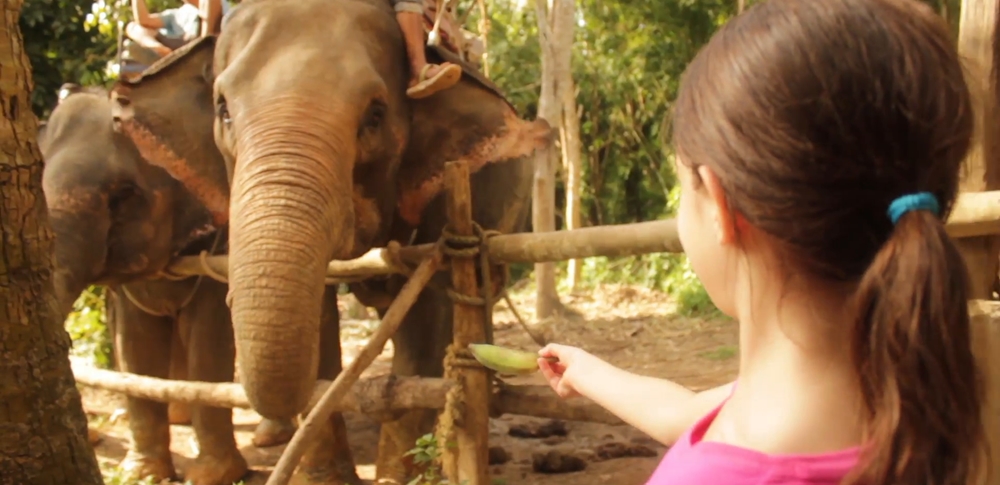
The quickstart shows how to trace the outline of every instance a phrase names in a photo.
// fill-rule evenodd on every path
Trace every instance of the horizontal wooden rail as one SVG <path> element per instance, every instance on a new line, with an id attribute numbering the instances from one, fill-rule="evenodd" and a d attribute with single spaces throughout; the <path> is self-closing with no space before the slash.
<path id="1" fill-rule="evenodd" d="M 527 263 L 554 262 L 593 257 L 619 257 L 663 252 L 682 253 L 675 218 L 640 223 L 600 226 L 571 230 L 537 233 L 522 233 L 498 235 L 489 239 L 488 250 L 491 260 L 497 263 Z M 327 269 L 328 283 L 351 282 L 374 276 L 405 273 L 404 265 L 415 266 L 434 250 L 434 243 L 399 248 L 396 253 L 386 248 L 377 248 L 356 259 L 330 262 Z M 953 238 L 965 238 L 1000 233 L 1000 191 L 960 194 L 947 223 L 947 231 Z M 228 274 L 228 255 L 201 257 L 194 256 L 178 258 L 170 267 L 170 272 L 178 275 L 193 276 L 206 273 L 205 266 L 212 272 L 222 275 Z"/>
<path id="2" fill-rule="evenodd" d="M 955 205 L 948 219 L 947 228 L 948 233 L 956 239 L 995 234 L 1000 234 L 1000 191 L 962 193 L 958 195 Z"/>
<path id="3" fill-rule="evenodd" d="M 159 402 L 177 402 L 218 407 L 252 409 L 241 383 L 220 383 L 170 380 L 94 368 L 74 363 L 72 368 L 78 384 Z M 443 409 L 447 393 L 454 384 L 451 380 L 436 378 L 378 376 L 359 380 L 336 407 L 336 411 L 343 411 L 374 414 L 409 409 Z M 530 385 L 509 385 L 503 387 L 495 398 L 499 412 L 547 418 L 594 422 L 617 425 L 623 422 L 592 402 L 582 398 L 566 400 L 559 398 L 548 386 Z M 318 379 L 308 409 L 312 409 L 332 382 Z"/>
<path id="4" fill-rule="evenodd" d="M 551 262 L 592 257 L 616 257 L 663 252 L 679 253 L 683 251 L 678 238 L 675 219 L 630 224 L 599 226 L 573 230 L 541 233 L 523 233 L 499 235 L 488 239 L 488 250 L 491 260 L 497 263 L 524 263 Z M 416 265 L 434 250 L 434 243 L 399 248 L 395 257 L 388 248 L 377 248 L 356 259 L 330 262 L 327 269 L 328 283 L 356 281 L 366 277 L 402 273 L 406 272 L 396 261 L 409 265 Z M 206 274 L 205 264 L 213 274 L 228 275 L 228 255 L 202 257 L 192 256 L 177 258 L 168 269 L 176 275 L 191 276 Z"/>

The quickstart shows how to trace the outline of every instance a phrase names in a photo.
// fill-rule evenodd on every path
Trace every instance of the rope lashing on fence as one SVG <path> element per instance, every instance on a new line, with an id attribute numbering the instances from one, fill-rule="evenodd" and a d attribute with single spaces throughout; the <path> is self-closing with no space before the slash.
<path id="1" fill-rule="evenodd" d="M 446 288 L 447 295 L 454 301 L 462 304 L 485 307 L 487 335 L 492 338 L 492 307 L 497 298 L 505 289 L 508 277 L 506 270 L 501 274 L 502 279 L 495 293 L 493 287 L 491 264 L 487 249 L 488 238 L 501 234 L 498 230 L 485 230 L 474 221 L 472 225 L 474 234 L 469 236 L 458 235 L 450 230 L 447 226 L 443 228 L 441 238 L 445 241 L 442 250 L 445 255 L 451 258 L 472 258 L 479 256 L 481 276 L 480 295 L 476 296 L 459 293 L 452 288 Z M 506 269 L 507 265 L 497 265 Z"/>
<path id="2" fill-rule="evenodd" d="M 216 277 L 217 273 L 207 264 L 207 256 L 215 253 L 222 238 L 223 231 L 221 229 L 217 231 L 210 250 L 202 250 L 199 255 L 205 273 L 197 276 L 197 279 L 189 292 L 179 305 L 171 311 L 169 310 L 160 311 L 153 309 L 139 301 L 128 289 L 126 284 L 120 285 L 123 295 L 134 305 L 140 310 L 152 316 L 176 318 L 185 307 L 192 301 L 200 286 L 205 275 L 224 283 L 227 282 Z M 176 282 L 191 277 L 170 273 L 168 267 L 159 271 L 156 276 L 158 278 Z"/>
<path id="3" fill-rule="evenodd" d="M 400 255 L 400 253 L 402 246 L 398 241 L 392 240 L 386 246 L 386 257 L 391 265 L 400 270 L 400 272 L 408 278 L 412 275 L 415 267 L 408 264 L 404 261 Z"/>
<path id="4" fill-rule="evenodd" d="M 492 342 L 492 306 L 499 291 L 493 292 L 491 265 L 486 248 L 487 238 L 500 233 L 496 231 L 485 231 L 473 221 L 472 226 L 474 234 L 468 236 L 456 234 L 447 225 L 441 230 L 442 253 L 449 258 L 471 259 L 478 256 L 480 260 L 480 295 L 471 295 L 460 293 L 450 286 L 443 288 L 451 300 L 459 304 L 484 307 L 486 336 Z M 450 446 L 457 438 L 455 428 L 463 425 L 465 383 L 458 369 L 462 367 L 488 372 L 465 348 L 457 348 L 453 342 L 447 348 L 444 360 L 444 378 L 457 383 L 446 395 L 444 407 L 439 415 L 434 435 L 442 446 Z M 445 476 L 457 476 L 457 463 L 453 454 L 445 453 L 440 456 L 440 464 Z M 505 281 L 499 287 L 500 292 L 506 285 Z"/>
<path id="5" fill-rule="evenodd" d="M 449 344 L 444 360 L 444 378 L 456 383 L 446 394 L 444 406 L 437 419 L 434 434 L 440 446 L 452 446 L 456 439 L 455 426 L 462 426 L 465 400 L 464 389 L 464 384 L 457 372 L 457 368 L 470 366 L 467 361 L 459 356 L 464 349 L 456 349 L 454 344 Z M 453 455 L 444 452 L 439 458 L 442 471 L 446 473 L 457 474 L 457 462 L 452 459 Z M 471 358 L 470 354 L 467 358 Z"/>
<path id="6" fill-rule="evenodd" d="M 450 298 L 460 303 L 477 306 L 484 306 L 486 317 L 486 327 L 489 340 L 492 341 L 493 324 L 493 308 L 496 301 L 502 297 L 518 323 L 539 346 L 543 346 L 547 343 L 529 327 L 526 321 L 517 310 L 507 291 L 510 278 L 509 266 L 505 264 L 494 264 L 489 256 L 488 243 L 490 238 L 503 234 L 497 230 L 485 230 L 473 221 L 473 235 L 469 236 L 457 235 L 444 226 L 441 236 L 445 243 L 442 250 L 447 257 L 470 258 L 479 255 L 481 276 L 480 296 L 460 294 L 450 287 L 444 288 Z M 500 271 L 500 282 L 494 286 L 491 270 L 495 265 Z"/>

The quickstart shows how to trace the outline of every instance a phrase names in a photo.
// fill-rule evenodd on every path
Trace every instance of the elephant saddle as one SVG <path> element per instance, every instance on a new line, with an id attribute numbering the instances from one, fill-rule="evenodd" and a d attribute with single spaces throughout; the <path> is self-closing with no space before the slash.
<path id="1" fill-rule="evenodd" d="M 461 59 L 475 67 L 480 68 L 484 47 L 478 36 L 464 29 L 455 17 L 453 9 L 447 0 L 439 0 L 445 7 L 440 23 L 438 35 L 442 47 L 455 54 Z M 423 0 L 424 8 L 424 22 L 425 32 L 429 34 L 433 29 L 437 14 L 438 0 Z"/>

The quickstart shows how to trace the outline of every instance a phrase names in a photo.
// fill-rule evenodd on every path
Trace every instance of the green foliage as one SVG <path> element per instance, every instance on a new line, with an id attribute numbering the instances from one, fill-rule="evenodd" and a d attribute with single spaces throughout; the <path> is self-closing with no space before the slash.
<path id="1" fill-rule="evenodd" d="M 65 327 L 73 341 L 72 355 L 92 361 L 94 365 L 100 368 L 110 369 L 114 367 L 114 356 L 112 348 L 112 340 L 107 327 L 104 287 L 93 286 L 85 290 L 75 302 L 72 310 L 65 322 Z"/>
<path id="2" fill-rule="evenodd" d="M 138 479 L 132 477 L 130 472 L 123 470 L 119 466 L 104 462 L 101 462 L 101 470 L 105 485 L 158 485 L 162 482 L 156 480 L 151 476 Z M 245 485 L 243 480 L 233 483 L 233 485 Z M 192 485 L 192 482 L 189 480 L 184 482 L 184 485 Z"/>
<path id="3" fill-rule="evenodd" d="M 595 0 L 581 0 L 577 11 L 580 21 L 574 46 L 573 68 L 581 114 L 581 138 L 584 149 L 581 213 L 585 225 L 623 224 L 669 217 L 673 212 L 670 200 L 675 181 L 668 145 L 663 141 L 666 116 L 685 66 L 716 29 L 736 12 L 734 0 L 666 0 L 659 2 L 610 2 Z M 490 3 L 489 59 L 491 77 L 508 95 L 524 116 L 534 117 L 539 93 L 540 53 L 536 19 L 531 1 L 499 0 Z M 697 313 L 714 309 L 702 288 L 683 268 L 684 256 L 660 254 L 611 260 L 596 258 L 584 261 L 583 275 L 591 282 L 622 282 L 680 291 L 681 307 Z M 561 180 L 557 184 L 557 215 L 564 212 L 565 188 Z M 512 266 L 511 279 L 526 277 L 532 269 L 529 265 Z M 478 11 L 474 9 L 466 25 L 471 31 L 477 29 Z M 565 226 L 559 219 L 557 229 Z"/>
<path id="4" fill-rule="evenodd" d="M 713 302 L 697 276 L 691 268 L 688 258 L 684 255 L 669 255 L 676 261 L 668 270 L 668 282 L 666 290 L 674 296 L 677 305 L 676 312 L 681 315 L 688 316 L 716 316 L 722 314 Z"/>
<path id="5" fill-rule="evenodd" d="M 148 476 L 141 479 L 136 479 L 130 476 L 131 473 L 122 469 L 116 465 L 101 462 L 101 470 L 105 485 L 157 485 L 161 482 L 155 480 L 152 476 Z"/>
<path id="6" fill-rule="evenodd" d="M 37 116 L 46 118 L 54 105 L 57 92 L 62 83 L 71 82 L 83 85 L 107 85 L 116 78 L 116 67 L 114 63 L 118 50 L 118 32 L 131 19 L 130 4 L 128 0 L 100 0 L 92 1 L 66 0 L 26 0 L 19 20 L 25 46 L 32 68 L 34 87 L 32 95 L 32 106 Z M 146 0 L 151 11 L 159 11 L 165 8 L 180 5 L 180 0 Z"/>
<path id="7" fill-rule="evenodd" d="M 418 474 L 415 478 L 408 482 L 407 485 L 451 485 L 450 481 L 441 476 L 439 461 L 441 457 L 441 453 L 437 437 L 432 434 L 426 434 L 417 439 L 415 447 L 404 454 L 404 456 L 413 456 L 413 460 L 414 464 L 424 469 L 422 473 Z M 460 485 L 465 485 L 466 481 L 462 481 Z M 449 446 L 453 447 L 455 446 L 452 442 Z"/>
<path id="8" fill-rule="evenodd" d="M 26 0 L 19 20 L 25 46 L 32 68 L 35 89 L 32 94 L 32 105 L 37 115 L 46 116 L 55 99 L 56 92 L 63 83 L 71 81 L 83 84 L 100 84 L 106 81 L 105 66 L 114 56 L 116 45 L 114 36 L 108 37 L 97 30 L 86 27 L 89 3 L 75 0 Z"/>

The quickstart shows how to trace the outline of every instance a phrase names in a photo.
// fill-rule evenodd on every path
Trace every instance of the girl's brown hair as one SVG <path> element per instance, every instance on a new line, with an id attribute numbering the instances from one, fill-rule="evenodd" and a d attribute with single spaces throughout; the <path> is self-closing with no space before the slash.
<path id="1" fill-rule="evenodd" d="M 946 23 L 924 4 L 911 0 L 770 0 L 754 6 L 724 26 L 694 59 L 684 75 L 672 119 L 673 139 L 682 163 L 690 167 L 706 164 L 717 174 L 732 206 L 748 223 L 785 244 L 795 269 L 828 281 L 856 284 L 852 351 L 867 419 L 865 456 L 847 482 L 869 485 L 967 485 L 981 470 L 984 442 L 981 417 L 982 386 L 971 350 L 967 270 L 943 223 L 957 195 L 960 165 L 970 146 L 974 122 L 969 90 Z M 898 196 L 927 191 L 937 197 L 942 212 L 910 211 L 894 225 L 886 210 Z"/>

